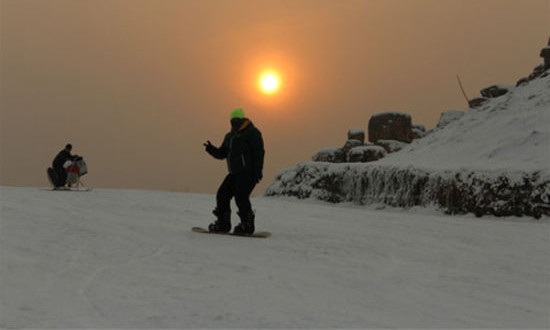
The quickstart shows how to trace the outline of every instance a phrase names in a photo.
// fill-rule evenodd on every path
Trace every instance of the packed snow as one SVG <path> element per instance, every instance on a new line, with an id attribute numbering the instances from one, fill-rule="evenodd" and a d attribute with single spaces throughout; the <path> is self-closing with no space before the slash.
<path id="1" fill-rule="evenodd" d="M 265 239 L 191 233 L 192 226 L 206 226 L 211 220 L 215 196 L 169 192 L 95 189 L 88 192 L 49 191 L 44 189 L 0 187 L 0 328 L 338 328 L 550 328 L 550 223 L 547 216 L 537 221 L 532 218 L 448 216 L 427 208 L 379 210 L 351 205 L 261 197 L 252 200 L 257 213 L 256 228 L 273 233 Z"/>

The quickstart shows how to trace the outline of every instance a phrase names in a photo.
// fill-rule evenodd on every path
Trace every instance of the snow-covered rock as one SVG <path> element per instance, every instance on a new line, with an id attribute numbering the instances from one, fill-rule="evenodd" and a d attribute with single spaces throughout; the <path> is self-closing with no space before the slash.
<path id="1" fill-rule="evenodd" d="M 352 139 L 351 140 L 347 140 L 342 149 L 343 152 L 346 157 L 345 157 L 347 161 L 347 156 L 350 150 L 357 147 L 362 146 L 363 146 L 363 143 L 361 141 Z"/>
<path id="2" fill-rule="evenodd" d="M 494 85 L 483 89 L 480 92 L 483 97 L 492 98 L 499 97 L 506 94 L 507 93 L 513 88 L 512 86 L 498 85 Z"/>
<path id="3" fill-rule="evenodd" d="M 417 139 L 422 138 L 427 134 L 428 134 L 424 125 L 414 124 L 412 126 L 413 139 Z"/>
<path id="4" fill-rule="evenodd" d="M 378 145 L 385 149 L 387 153 L 391 153 L 400 151 L 402 149 L 409 144 L 407 143 L 406 143 L 394 140 L 378 140 L 375 145 Z"/>
<path id="5" fill-rule="evenodd" d="M 488 100 L 488 98 L 482 97 L 476 97 L 468 101 L 469 107 L 472 108 L 476 108 L 480 107 L 485 104 Z"/>
<path id="6" fill-rule="evenodd" d="M 548 68 L 550 67 L 550 45 L 543 48 L 540 53 L 540 58 L 541 56 L 544 60 L 544 65 L 547 69 Z M 550 40 L 549 41 L 550 43 Z"/>
<path id="7" fill-rule="evenodd" d="M 321 150 L 315 154 L 311 159 L 315 162 L 324 162 L 337 163 L 344 162 L 345 160 L 345 155 L 340 147 L 330 147 Z"/>
<path id="8" fill-rule="evenodd" d="M 543 64 L 536 66 L 530 74 L 526 77 L 521 78 L 517 81 L 516 86 L 520 86 L 540 77 L 544 77 L 550 75 L 550 39 L 549 37 L 548 45 L 541 50 L 540 55 L 544 60 Z"/>
<path id="9" fill-rule="evenodd" d="M 361 144 L 363 144 L 365 140 L 365 131 L 361 129 L 350 129 L 348 132 L 348 140 L 357 140 L 361 142 Z"/>
<path id="10" fill-rule="evenodd" d="M 375 114 L 370 118 L 368 126 L 368 136 L 370 142 L 375 143 L 379 140 L 397 140 L 403 142 L 410 143 L 413 139 L 411 115 L 400 112 L 385 112 L 381 113 Z"/>
<path id="11" fill-rule="evenodd" d="M 379 146 L 371 145 L 367 145 L 363 146 L 358 146 L 350 149 L 347 153 L 346 158 L 347 162 L 351 163 L 358 162 L 362 162 L 362 163 L 375 161 L 385 157 L 387 153 L 385 149 Z"/>

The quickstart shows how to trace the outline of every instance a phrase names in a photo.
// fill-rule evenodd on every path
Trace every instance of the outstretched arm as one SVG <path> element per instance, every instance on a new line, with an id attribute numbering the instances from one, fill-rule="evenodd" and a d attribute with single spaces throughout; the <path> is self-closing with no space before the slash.
<path id="1" fill-rule="evenodd" d="M 208 140 L 207 142 L 203 144 L 205 147 L 207 152 L 212 156 L 217 159 L 222 159 L 226 158 L 227 154 L 227 151 L 223 143 L 220 148 L 218 148 L 211 144 L 212 143 Z"/>

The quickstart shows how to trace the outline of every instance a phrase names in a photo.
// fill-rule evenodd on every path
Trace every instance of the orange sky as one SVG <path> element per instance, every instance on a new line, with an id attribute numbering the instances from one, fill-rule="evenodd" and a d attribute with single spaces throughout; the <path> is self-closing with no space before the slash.
<path id="1" fill-rule="evenodd" d="M 513 84 L 543 61 L 537 56 L 550 37 L 550 0 L 291 0 L 285 1 L 205 0 L 199 1 L 157 0 L 0 0 L 0 89 L 0 185 L 47 186 L 46 171 L 56 153 L 69 141 L 87 161 L 90 173 L 82 179 L 90 187 L 163 189 L 214 193 L 226 172 L 225 164 L 206 155 L 202 143 L 207 139 L 218 145 L 229 128 L 228 114 L 234 107 L 243 107 L 247 115 L 263 133 L 266 147 L 265 179 L 254 193 L 260 195 L 279 170 L 310 159 L 321 148 L 344 145 L 349 128 L 366 128 L 371 115 L 378 112 L 399 111 L 410 113 L 414 123 L 434 127 L 442 111 L 465 108 L 465 102 L 455 80 L 459 73 L 469 97 L 477 96 L 481 88 L 494 84 Z M 275 70 L 281 75 L 281 89 L 268 97 L 257 89 L 258 74 L 267 69 Z"/>

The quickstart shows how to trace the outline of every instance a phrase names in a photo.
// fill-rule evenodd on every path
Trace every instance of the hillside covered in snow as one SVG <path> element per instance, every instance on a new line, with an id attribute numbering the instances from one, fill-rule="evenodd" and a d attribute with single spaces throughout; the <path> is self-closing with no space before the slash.
<path id="1" fill-rule="evenodd" d="M 430 134 L 407 145 L 399 152 L 388 154 L 385 158 L 369 163 L 349 163 L 337 164 L 322 162 L 305 162 L 279 173 L 277 179 L 266 191 L 266 196 L 294 196 L 300 198 L 312 198 L 333 202 L 351 201 L 360 204 L 383 204 L 401 207 L 434 205 L 449 213 L 474 213 L 479 216 L 488 214 L 499 215 L 527 215 L 539 218 L 542 214 L 550 215 L 550 75 L 546 74 L 516 87 L 509 87 L 506 94 L 490 99 L 480 106 L 463 111 L 443 112 L 440 124 Z"/>

